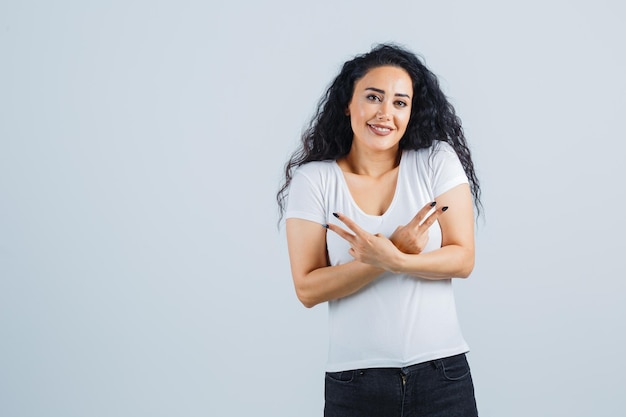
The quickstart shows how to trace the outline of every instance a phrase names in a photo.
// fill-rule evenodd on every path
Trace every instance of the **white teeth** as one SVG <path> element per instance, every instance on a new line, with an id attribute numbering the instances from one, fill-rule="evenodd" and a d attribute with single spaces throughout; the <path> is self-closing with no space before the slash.
<path id="1" fill-rule="evenodd" d="M 382 132 L 388 132 L 391 130 L 388 128 L 374 126 L 370 126 L 377 131 Z"/>

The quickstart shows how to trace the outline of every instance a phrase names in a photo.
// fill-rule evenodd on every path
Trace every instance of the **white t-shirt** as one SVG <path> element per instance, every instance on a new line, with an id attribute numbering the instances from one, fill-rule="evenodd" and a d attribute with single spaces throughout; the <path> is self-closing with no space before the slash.
<path id="1" fill-rule="evenodd" d="M 457 317 L 451 280 L 429 280 L 403 274 L 385 273 L 354 294 L 329 302 L 329 352 L 326 370 L 330 372 L 354 369 L 385 367 L 403 367 L 468 351 L 468 347 L 461 333 Z M 458 157 L 451 146 L 444 142 L 436 142 L 431 148 L 418 150 L 403 150 L 395 193 L 388 210 L 380 216 L 366 214 L 357 206 L 350 193 L 342 171 L 335 161 L 320 161 L 307 163 L 297 168 L 290 185 L 286 218 L 299 218 L 323 224 L 332 222 L 347 228 L 331 214 L 338 211 L 351 218 L 366 231 L 390 236 L 397 227 L 408 223 L 423 206 L 451 188 L 468 181 Z M 349 244 L 332 231 L 327 231 L 327 248 L 331 266 L 340 265 L 354 260 L 349 253 Z M 441 230 L 437 221 L 429 230 L 429 241 L 423 253 L 441 248 Z"/>

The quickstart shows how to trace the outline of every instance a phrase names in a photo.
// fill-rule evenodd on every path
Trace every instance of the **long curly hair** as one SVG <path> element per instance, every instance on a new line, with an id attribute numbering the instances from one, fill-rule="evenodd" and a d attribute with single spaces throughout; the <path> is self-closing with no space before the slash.
<path id="1" fill-rule="evenodd" d="M 341 71 L 331 84 L 318 104 L 317 110 L 307 128 L 302 135 L 301 144 L 285 165 L 284 172 L 285 177 L 276 197 L 278 203 L 281 220 L 284 213 L 288 189 L 295 169 L 308 162 L 327 160 L 337 160 L 347 155 L 351 148 L 353 137 L 349 116 L 345 114 L 353 95 L 355 83 L 370 70 L 382 66 L 392 66 L 404 69 L 411 78 L 414 92 L 412 100 L 411 116 L 405 133 L 399 143 L 400 150 L 430 148 L 436 140 L 448 142 L 457 154 L 468 178 L 478 214 L 482 205 L 480 201 L 481 190 L 461 124 L 460 119 L 442 91 L 436 77 L 415 54 L 400 46 L 393 44 L 379 44 L 367 53 L 357 56 L 344 64 Z"/>

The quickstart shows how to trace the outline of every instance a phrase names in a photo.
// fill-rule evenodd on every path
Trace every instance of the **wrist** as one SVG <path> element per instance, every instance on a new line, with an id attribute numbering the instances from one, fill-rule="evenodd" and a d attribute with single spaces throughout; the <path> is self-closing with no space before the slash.
<path id="1" fill-rule="evenodd" d="M 408 255 L 403 252 L 398 250 L 397 252 L 391 260 L 388 270 L 393 273 L 400 274 L 405 270 L 406 260 Z"/>

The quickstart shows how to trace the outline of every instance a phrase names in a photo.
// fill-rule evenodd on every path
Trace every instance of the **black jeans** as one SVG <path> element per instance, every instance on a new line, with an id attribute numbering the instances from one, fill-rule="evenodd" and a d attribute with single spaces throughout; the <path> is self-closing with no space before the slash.
<path id="1" fill-rule="evenodd" d="M 325 384 L 325 417 L 473 417 L 478 415 L 475 401 L 473 384 L 469 367 L 465 355 L 461 354 L 414 365 L 404 368 L 375 368 L 326 373 Z"/>

